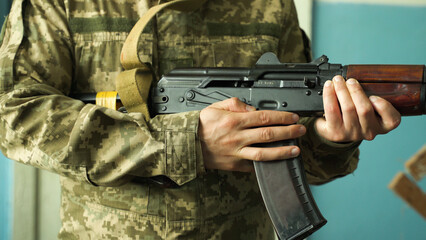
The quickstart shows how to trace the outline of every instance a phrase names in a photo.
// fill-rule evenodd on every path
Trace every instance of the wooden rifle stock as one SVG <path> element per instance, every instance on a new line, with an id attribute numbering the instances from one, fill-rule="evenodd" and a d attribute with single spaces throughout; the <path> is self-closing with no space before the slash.
<path id="1" fill-rule="evenodd" d="M 374 95 L 382 97 L 388 101 L 404 116 L 426 114 L 425 102 L 426 98 L 425 94 L 426 90 L 425 67 L 424 65 L 349 65 L 344 67 L 344 73 L 346 69 L 346 79 L 354 78 L 359 81 L 367 95 Z"/>

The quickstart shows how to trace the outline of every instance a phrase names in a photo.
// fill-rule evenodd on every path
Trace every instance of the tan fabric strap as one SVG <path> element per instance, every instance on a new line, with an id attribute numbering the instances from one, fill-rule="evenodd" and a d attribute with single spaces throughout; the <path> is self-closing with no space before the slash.
<path id="1" fill-rule="evenodd" d="M 116 79 L 116 88 L 123 104 L 128 112 L 140 112 L 144 114 L 146 120 L 150 119 L 149 109 L 147 105 L 150 88 L 153 78 L 152 73 L 149 67 L 139 59 L 138 48 L 138 44 L 141 34 L 147 25 L 156 14 L 165 8 L 182 11 L 193 11 L 200 7 L 206 0 L 173 0 L 150 8 L 138 21 L 132 29 L 127 38 L 122 49 L 120 60 L 123 67 L 126 71 L 121 72 Z"/>
<path id="2" fill-rule="evenodd" d="M 150 69 L 146 68 L 136 68 L 131 70 L 127 70 L 120 73 L 117 78 L 116 87 L 122 103 L 126 107 L 127 112 L 140 112 L 144 114 L 146 120 L 150 120 L 150 116 L 147 104 L 151 85 L 153 77 Z"/>
<path id="3" fill-rule="evenodd" d="M 144 64 L 140 60 L 138 54 L 138 44 L 141 34 L 147 25 L 156 14 L 162 10 L 166 8 L 181 11 L 192 11 L 197 9 L 207 0 L 175 0 L 173 1 L 167 2 L 153 7 L 148 10 L 138 21 L 133 28 L 129 34 L 126 40 L 122 49 L 120 61 L 121 60 L 122 67 L 127 70 L 140 67 Z"/>

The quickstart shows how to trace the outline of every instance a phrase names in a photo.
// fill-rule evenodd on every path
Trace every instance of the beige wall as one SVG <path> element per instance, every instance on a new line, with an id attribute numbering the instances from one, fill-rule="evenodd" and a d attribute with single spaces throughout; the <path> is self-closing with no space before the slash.
<path id="1" fill-rule="evenodd" d="M 51 240 L 57 239 L 57 235 L 61 225 L 59 214 L 60 202 L 60 188 L 58 175 L 42 170 L 37 169 L 31 166 L 27 166 L 20 163 L 14 163 L 14 206 L 13 227 L 12 240 L 36 240 L 36 239 Z"/>
<path id="2" fill-rule="evenodd" d="M 313 0 L 295 0 L 295 4 L 298 12 L 299 23 L 302 29 L 306 32 L 310 39 L 311 39 L 312 33 L 312 14 Z"/>

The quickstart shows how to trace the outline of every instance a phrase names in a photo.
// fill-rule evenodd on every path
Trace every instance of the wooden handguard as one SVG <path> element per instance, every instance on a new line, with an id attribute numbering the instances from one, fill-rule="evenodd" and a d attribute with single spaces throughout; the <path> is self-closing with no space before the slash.
<path id="1" fill-rule="evenodd" d="M 426 114 L 426 109 L 422 106 L 425 106 L 426 93 L 425 66 L 423 65 L 348 65 L 346 68 L 346 79 L 355 78 L 360 82 L 367 95 L 374 95 L 379 96 L 387 100 L 404 116 L 411 115 L 417 115 Z"/>

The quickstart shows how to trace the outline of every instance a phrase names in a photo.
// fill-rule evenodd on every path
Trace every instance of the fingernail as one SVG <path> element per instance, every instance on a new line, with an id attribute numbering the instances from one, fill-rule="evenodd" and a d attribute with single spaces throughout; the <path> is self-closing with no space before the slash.
<path id="1" fill-rule="evenodd" d="M 252 111 L 256 111 L 256 108 L 250 105 L 246 105 L 246 110 L 250 112 Z"/>
<path id="2" fill-rule="evenodd" d="M 328 80 L 327 80 L 324 85 L 326 87 L 330 87 L 332 83 L 332 81 Z"/>
<path id="3" fill-rule="evenodd" d="M 369 98 L 371 102 L 376 102 L 379 98 L 379 97 L 372 95 L 374 96 L 370 96 Z"/>
<path id="4" fill-rule="evenodd" d="M 294 157 L 299 155 L 300 151 L 299 148 L 293 148 L 291 151 L 292 156 L 294 156 Z"/>
<path id="5" fill-rule="evenodd" d="M 337 82 L 344 81 L 343 77 L 339 75 L 336 76 L 332 79 Z"/>
<path id="6" fill-rule="evenodd" d="M 292 117 L 293 121 L 296 122 L 299 120 L 299 116 L 297 114 L 293 114 Z"/>
<path id="7" fill-rule="evenodd" d="M 351 78 L 347 80 L 347 84 L 353 85 L 358 83 L 359 82 L 355 79 Z"/>
<path id="8" fill-rule="evenodd" d="M 303 126 L 302 125 L 299 129 L 299 133 L 303 135 L 304 133 L 305 135 L 306 130 L 307 129 Z"/>

